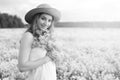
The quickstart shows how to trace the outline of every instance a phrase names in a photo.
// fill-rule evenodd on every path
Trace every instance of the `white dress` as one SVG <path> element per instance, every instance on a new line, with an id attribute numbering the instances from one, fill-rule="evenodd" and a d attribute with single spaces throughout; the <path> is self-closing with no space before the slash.
<path id="1" fill-rule="evenodd" d="M 57 79 L 56 76 L 56 67 L 54 62 L 50 61 L 49 62 L 42 65 L 35 69 L 28 72 L 28 76 L 27 80 L 56 80 Z M 45 50 L 41 48 L 37 47 L 35 48 L 34 48 L 31 50 L 30 59 L 32 61 L 39 59 L 45 56 L 46 54 L 46 50 Z"/>

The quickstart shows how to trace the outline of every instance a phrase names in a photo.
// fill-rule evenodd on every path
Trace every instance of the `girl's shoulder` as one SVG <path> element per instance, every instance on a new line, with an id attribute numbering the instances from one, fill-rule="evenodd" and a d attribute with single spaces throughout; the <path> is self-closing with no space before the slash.
<path id="1" fill-rule="evenodd" d="M 33 34 L 29 32 L 25 32 L 23 35 L 23 37 L 33 39 Z"/>
<path id="2" fill-rule="evenodd" d="M 25 32 L 22 36 L 22 37 L 21 41 L 26 42 L 32 42 L 33 41 L 33 37 L 32 33 L 28 32 Z"/>

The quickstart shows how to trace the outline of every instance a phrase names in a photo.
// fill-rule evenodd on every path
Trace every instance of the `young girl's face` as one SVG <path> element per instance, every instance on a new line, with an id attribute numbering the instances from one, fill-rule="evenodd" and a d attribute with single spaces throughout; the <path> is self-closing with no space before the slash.
<path id="1" fill-rule="evenodd" d="M 51 15 L 47 14 L 41 14 L 39 19 L 38 20 L 38 24 L 40 29 L 45 30 L 49 27 L 51 26 L 53 19 L 53 17 Z"/>

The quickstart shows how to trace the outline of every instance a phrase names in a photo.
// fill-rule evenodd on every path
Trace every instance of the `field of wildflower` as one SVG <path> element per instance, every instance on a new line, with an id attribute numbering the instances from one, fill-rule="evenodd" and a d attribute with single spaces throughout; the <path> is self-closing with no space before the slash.
<path id="1" fill-rule="evenodd" d="M 55 33 L 56 40 L 61 49 L 61 51 L 64 55 L 62 59 L 62 62 L 58 65 L 57 66 L 57 80 L 120 80 L 120 29 L 118 28 L 56 28 L 54 33 Z M 20 72 L 17 67 L 18 52 L 20 44 L 20 40 L 22 35 L 26 29 L 1 29 L 0 32 L 0 75 L 2 75 L 3 79 L 4 80 L 25 80 L 25 79 L 27 76 L 27 72 Z"/>

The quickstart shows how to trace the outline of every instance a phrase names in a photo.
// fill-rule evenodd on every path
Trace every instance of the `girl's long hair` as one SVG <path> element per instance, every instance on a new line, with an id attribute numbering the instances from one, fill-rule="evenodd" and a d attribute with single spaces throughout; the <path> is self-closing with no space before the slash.
<path id="1" fill-rule="evenodd" d="M 30 27 L 25 31 L 28 32 L 32 33 L 34 37 L 39 37 L 38 32 L 37 34 L 37 30 L 41 30 L 39 28 L 38 21 L 39 17 L 40 19 L 41 14 L 44 14 L 43 13 L 35 15 L 35 18 L 34 16 L 32 23 L 28 25 L 30 25 Z M 53 19 L 51 24 L 49 28 L 48 26 L 48 29 L 51 35 L 53 33 L 54 23 L 54 19 Z"/>

